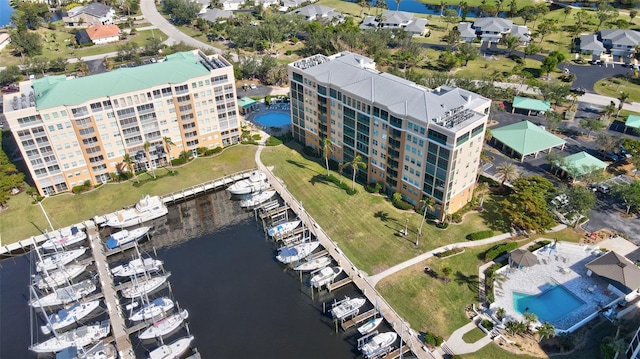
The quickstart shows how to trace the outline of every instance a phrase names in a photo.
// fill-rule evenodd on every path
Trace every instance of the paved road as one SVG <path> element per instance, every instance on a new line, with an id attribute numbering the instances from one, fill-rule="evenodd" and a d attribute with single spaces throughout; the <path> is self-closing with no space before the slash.
<path id="1" fill-rule="evenodd" d="M 141 12 L 151 24 L 155 26 L 167 35 L 168 39 L 164 42 L 169 45 L 181 42 L 197 48 L 211 50 L 217 53 L 222 53 L 222 50 L 218 48 L 194 39 L 180 31 L 161 15 L 156 8 L 154 0 L 142 0 L 140 3 Z"/>
<path id="2" fill-rule="evenodd" d="M 640 219 L 636 214 L 628 218 L 622 217 L 626 210 L 623 204 L 614 199 L 611 195 L 607 194 L 598 193 L 597 208 L 589 212 L 590 220 L 581 226 L 588 232 L 593 232 L 605 228 L 610 228 L 618 232 L 628 235 L 630 241 L 640 246 Z"/>

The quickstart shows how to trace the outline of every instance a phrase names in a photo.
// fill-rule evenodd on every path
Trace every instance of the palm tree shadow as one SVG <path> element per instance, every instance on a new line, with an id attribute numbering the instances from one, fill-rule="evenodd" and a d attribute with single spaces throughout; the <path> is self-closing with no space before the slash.
<path id="1" fill-rule="evenodd" d="M 308 167 L 304 164 L 300 162 L 289 159 L 288 158 L 287 162 L 296 166 L 300 168 L 306 168 Z"/>
<path id="2" fill-rule="evenodd" d="M 475 293 L 477 298 L 478 289 L 480 284 L 478 275 L 466 275 L 463 273 L 459 271 L 457 271 L 454 276 L 454 281 L 459 285 L 461 285 L 466 284 L 471 291 Z"/>
<path id="3" fill-rule="evenodd" d="M 322 174 L 318 174 L 316 175 L 315 175 L 308 181 L 313 185 L 317 184 L 315 183 L 327 184 L 331 184 L 333 183 L 328 180 L 327 180 L 326 176 Z"/>
<path id="4" fill-rule="evenodd" d="M 398 221 L 394 218 L 390 216 L 388 212 L 380 211 L 377 212 L 373 214 L 374 218 L 378 218 L 379 219 L 383 222 L 387 222 L 391 221 L 396 222 Z"/>

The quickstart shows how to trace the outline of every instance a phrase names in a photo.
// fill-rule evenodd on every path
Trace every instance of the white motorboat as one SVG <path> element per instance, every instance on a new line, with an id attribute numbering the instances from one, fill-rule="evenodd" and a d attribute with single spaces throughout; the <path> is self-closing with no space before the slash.
<path id="1" fill-rule="evenodd" d="M 45 270 L 54 270 L 71 262 L 83 255 L 86 252 L 87 248 L 81 247 L 77 249 L 67 250 L 45 256 L 40 260 L 36 264 L 36 271 L 41 272 Z"/>
<path id="2" fill-rule="evenodd" d="M 111 271 L 114 276 L 125 277 L 129 277 L 135 275 L 141 274 L 145 272 L 151 272 L 159 270 L 163 263 L 161 260 L 150 258 L 137 258 L 132 260 L 125 264 L 117 266 L 111 269 Z"/>
<path id="3" fill-rule="evenodd" d="M 33 345 L 29 349 L 37 353 L 55 353 L 72 346 L 77 347 L 84 347 L 94 343 L 108 335 L 110 331 L 110 322 L 106 320 L 93 325 L 83 326 L 66 332 L 53 337 L 43 342 Z"/>
<path id="4" fill-rule="evenodd" d="M 103 226 L 108 226 L 116 228 L 124 228 L 136 225 L 164 216 L 168 213 L 167 207 L 159 196 L 147 196 L 142 199 L 132 208 L 121 210 L 106 216 Z"/>
<path id="5" fill-rule="evenodd" d="M 331 264 L 332 260 L 329 256 L 324 256 L 322 257 L 314 258 L 293 268 L 294 270 L 301 271 L 311 271 L 326 267 Z"/>
<path id="6" fill-rule="evenodd" d="M 141 297 L 142 295 L 150 293 L 157 289 L 165 283 L 170 275 L 168 272 L 167 274 L 146 279 L 135 279 L 133 285 L 121 290 L 122 296 L 126 298 L 134 298 Z"/>
<path id="7" fill-rule="evenodd" d="M 357 329 L 360 334 L 364 335 L 368 334 L 372 332 L 382 323 L 383 319 L 384 318 L 380 317 L 378 318 L 374 318 L 368 321 Z"/>
<path id="8" fill-rule="evenodd" d="M 44 334 L 48 334 L 52 332 L 52 330 L 58 330 L 66 327 L 76 322 L 81 320 L 87 316 L 99 306 L 100 300 L 96 300 L 86 303 L 77 303 L 67 308 L 60 310 L 56 313 L 49 315 L 48 325 L 41 326 L 41 329 Z"/>
<path id="9" fill-rule="evenodd" d="M 137 241 L 144 237 L 150 231 L 150 227 L 143 226 L 132 230 L 122 230 L 113 234 L 106 240 L 105 244 L 107 248 L 111 250 L 115 249 L 132 242 Z"/>
<path id="10" fill-rule="evenodd" d="M 229 187 L 227 189 L 231 194 L 236 195 L 244 195 L 265 190 L 271 186 L 267 180 L 266 173 L 260 172 L 255 172 L 247 179 L 241 180 L 233 184 Z"/>
<path id="11" fill-rule="evenodd" d="M 345 297 L 345 299 L 339 302 L 335 303 L 331 310 L 332 317 L 336 319 L 342 319 L 352 315 L 356 315 L 359 311 L 359 308 L 365 304 L 366 300 L 360 297 L 354 298 Z"/>
<path id="12" fill-rule="evenodd" d="M 60 229 L 59 231 L 49 232 L 44 235 L 48 239 L 40 246 L 46 250 L 62 249 L 85 240 L 87 237 L 86 233 L 75 226 L 71 226 L 73 227 Z"/>
<path id="13" fill-rule="evenodd" d="M 60 286 L 66 283 L 70 280 L 77 277 L 81 274 L 86 270 L 87 265 L 82 265 L 72 264 L 64 267 L 58 270 L 34 276 L 34 284 L 41 290 L 50 288 L 52 289 L 56 287 Z"/>
<path id="14" fill-rule="evenodd" d="M 276 194 L 276 190 L 268 190 L 243 196 L 240 202 L 240 207 L 253 207 L 263 203 L 268 200 Z"/>
<path id="15" fill-rule="evenodd" d="M 173 359 L 178 358 L 188 350 L 190 345 L 194 338 L 193 336 L 181 338 L 167 345 L 163 345 L 155 349 L 149 353 L 149 359 Z"/>
<path id="16" fill-rule="evenodd" d="M 373 358 L 385 353 L 391 346 L 396 340 L 398 335 L 394 332 L 384 332 L 376 335 L 364 344 L 360 349 L 363 354 L 366 358 Z"/>
<path id="17" fill-rule="evenodd" d="M 292 231 L 297 227 L 299 226 L 301 222 L 300 220 L 295 220 L 297 221 L 291 221 L 283 223 L 273 227 L 268 230 L 268 235 L 274 237 L 279 237 Z"/>
<path id="18" fill-rule="evenodd" d="M 309 256 L 320 244 L 317 240 L 312 242 L 307 242 L 296 245 L 292 247 L 285 247 L 281 249 L 279 253 L 276 257 L 279 261 L 286 264 L 293 263 Z"/>
<path id="19" fill-rule="evenodd" d="M 153 323 L 153 324 L 143 331 L 138 334 L 138 338 L 142 340 L 151 339 L 164 336 L 172 332 L 180 326 L 188 317 L 188 313 L 186 309 L 183 309 L 181 312 L 173 314 Z"/>
<path id="20" fill-rule="evenodd" d="M 96 290 L 96 284 L 91 280 L 86 280 L 79 283 L 57 289 L 50 293 L 42 297 L 33 299 L 29 303 L 30 306 L 35 307 L 40 306 L 44 307 L 61 305 L 65 305 L 78 300 Z"/>
<path id="21" fill-rule="evenodd" d="M 338 266 L 334 267 L 326 267 L 322 269 L 318 272 L 310 279 L 310 283 L 313 288 L 319 288 L 330 283 L 342 272 L 342 268 Z"/>
<path id="22" fill-rule="evenodd" d="M 130 320 L 133 321 L 138 321 L 150 319 L 167 312 L 172 309 L 174 305 L 173 301 L 166 297 L 162 297 L 154 300 L 135 313 L 131 315 Z"/>
<path id="23" fill-rule="evenodd" d="M 99 342 L 92 347 L 86 350 L 82 349 L 77 355 L 74 359 L 118 359 L 118 354 L 116 349 L 113 344 L 106 344 L 102 342 Z"/>

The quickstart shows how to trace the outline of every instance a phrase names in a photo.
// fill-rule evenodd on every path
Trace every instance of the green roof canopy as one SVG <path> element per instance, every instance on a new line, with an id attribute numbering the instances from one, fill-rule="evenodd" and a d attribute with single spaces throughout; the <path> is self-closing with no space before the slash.
<path id="1" fill-rule="evenodd" d="M 33 85 L 36 98 L 36 108 L 40 110 L 65 105 L 77 105 L 92 99 L 125 93 L 165 84 L 180 84 L 192 78 L 206 75 L 211 72 L 202 64 L 193 52 L 182 52 L 166 56 L 165 61 L 129 68 L 123 68 L 95 75 L 71 79 L 67 79 L 64 75 L 44 77 L 33 81 Z"/>
<path id="2" fill-rule="evenodd" d="M 517 123 L 494 129 L 491 132 L 493 137 L 515 151 L 523 156 L 535 153 L 565 144 L 567 142 L 539 127 L 529 121 L 522 121 Z"/>
<path id="3" fill-rule="evenodd" d="M 625 123 L 626 128 L 627 127 L 636 128 L 640 128 L 640 116 L 636 115 L 629 115 Z"/>
<path id="4" fill-rule="evenodd" d="M 243 108 L 246 108 L 251 106 L 258 102 L 248 97 L 244 97 L 238 100 L 238 105 Z"/>
<path id="5" fill-rule="evenodd" d="M 543 101 L 535 99 L 517 96 L 513 98 L 513 103 L 512 107 L 515 108 L 530 110 L 535 111 L 548 111 L 550 108 L 550 101 Z"/>
<path id="6" fill-rule="evenodd" d="M 557 162 L 556 165 L 569 174 L 575 178 L 588 173 L 608 167 L 606 163 L 583 151 L 569 156 L 565 157 L 563 163 L 559 164 Z"/>

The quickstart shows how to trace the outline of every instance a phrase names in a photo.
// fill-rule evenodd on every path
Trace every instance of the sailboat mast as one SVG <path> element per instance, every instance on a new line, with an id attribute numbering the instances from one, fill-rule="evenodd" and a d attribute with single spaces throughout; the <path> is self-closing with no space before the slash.
<path id="1" fill-rule="evenodd" d="M 51 229 L 51 231 L 55 231 L 49 217 L 48 216 L 41 202 L 42 201 L 37 201 L 37 202 L 43 213 Z"/>

